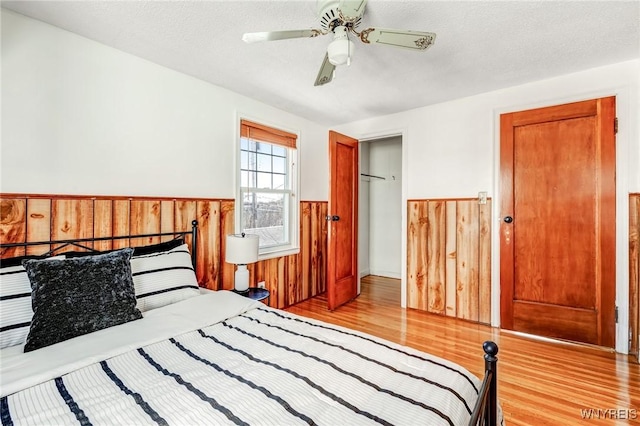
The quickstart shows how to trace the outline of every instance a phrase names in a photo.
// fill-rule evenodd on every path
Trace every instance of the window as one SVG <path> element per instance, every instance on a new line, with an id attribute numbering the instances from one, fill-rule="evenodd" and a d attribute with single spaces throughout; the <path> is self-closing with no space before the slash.
<path id="1" fill-rule="evenodd" d="M 260 235 L 260 256 L 266 256 L 270 254 L 283 255 L 296 252 L 298 248 L 298 213 L 299 207 L 296 195 L 297 178 L 294 167 L 297 163 L 297 135 L 245 120 L 241 120 L 239 175 L 239 194 L 237 202 L 237 228 L 239 232 Z"/>

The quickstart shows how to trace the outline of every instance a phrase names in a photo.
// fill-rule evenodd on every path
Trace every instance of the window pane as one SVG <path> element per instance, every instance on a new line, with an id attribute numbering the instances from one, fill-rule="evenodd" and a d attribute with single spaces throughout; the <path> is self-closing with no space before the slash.
<path id="1" fill-rule="evenodd" d="M 245 193 L 243 197 L 243 232 L 259 235 L 260 243 L 261 247 L 278 245 L 287 243 L 287 234 L 284 228 L 284 212 L 285 200 L 288 194 L 271 194 L 258 192 L 256 193 Z"/>
<path id="2" fill-rule="evenodd" d="M 278 174 L 274 174 L 273 177 L 273 189 L 286 189 L 285 184 L 285 175 Z"/>
<path id="3" fill-rule="evenodd" d="M 257 142 L 257 151 L 261 153 L 267 154 L 271 154 L 271 149 L 272 145 L 268 143 Z"/>
<path id="4" fill-rule="evenodd" d="M 241 169 L 248 169 L 248 153 L 245 151 L 241 151 Z"/>
<path id="5" fill-rule="evenodd" d="M 248 139 L 246 138 L 241 138 L 241 150 L 247 150 L 248 148 Z"/>
<path id="6" fill-rule="evenodd" d="M 244 187 L 248 187 L 249 185 L 249 172 L 245 171 L 241 171 L 241 186 Z"/>
<path id="7" fill-rule="evenodd" d="M 257 144 L 255 140 L 249 139 L 248 148 L 249 151 L 256 151 L 256 146 Z"/>
<path id="8" fill-rule="evenodd" d="M 286 159 L 282 157 L 272 157 L 273 161 L 273 172 L 276 173 L 282 173 L 282 174 L 286 173 Z"/>
<path id="9" fill-rule="evenodd" d="M 271 176 L 273 176 L 269 173 L 257 173 L 257 183 L 256 188 L 269 189 L 271 189 Z"/>
<path id="10" fill-rule="evenodd" d="M 257 178 L 257 176 L 256 172 L 252 171 L 248 171 L 250 172 L 247 172 L 248 176 L 248 185 L 246 186 L 254 188 L 256 187 Z"/>
<path id="11" fill-rule="evenodd" d="M 282 156 L 282 157 L 286 157 L 286 148 L 285 148 L 281 146 L 274 145 L 272 149 L 273 149 L 273 155 Z"/>
<path id="12" fill-rule="evenodd" d="M 248 164 L 247 169 L 252 170 L 256 170 L 256 166 L 257 162 L 256 155 L 255 153 L 249 152 L 248 155 Z"/>
<path id="13" fill-rule="evenodd" d="M 269 155 L 259 154 L 257 156 L 257 170 L 263 172 L 270 172 L 272 171 L 271 162 L 271 158 L 273 158 Z"/>

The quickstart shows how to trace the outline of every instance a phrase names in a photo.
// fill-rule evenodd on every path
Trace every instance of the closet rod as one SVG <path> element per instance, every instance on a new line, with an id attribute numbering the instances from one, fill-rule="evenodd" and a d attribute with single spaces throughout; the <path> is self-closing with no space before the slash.
<path id="1" fill-rule="evenodd" d="M 361 176 L 363 176 L 375 178 L 379 179 L 386 180 L 386 179 L 387 178 L 378 176 L 362 173 L 361 172 Z"/>

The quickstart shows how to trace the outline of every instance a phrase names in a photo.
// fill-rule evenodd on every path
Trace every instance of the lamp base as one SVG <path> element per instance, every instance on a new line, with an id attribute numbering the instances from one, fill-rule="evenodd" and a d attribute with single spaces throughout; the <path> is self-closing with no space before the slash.
<path id="1" fill-rule="evenodd" d="M 244 293 L 249 291 L 249 272 L 246 264 L 238 264 L 236 269 L 235 274 L 234 288 L 236 292 Z"/>

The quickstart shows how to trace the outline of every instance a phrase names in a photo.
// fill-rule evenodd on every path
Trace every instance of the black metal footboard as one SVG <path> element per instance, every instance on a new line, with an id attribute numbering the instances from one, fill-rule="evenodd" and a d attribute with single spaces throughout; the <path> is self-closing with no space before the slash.
<path id="1" fill-rule="evenodd" d="M 498 347 L 494 341 L 485 341 L 483 345 L 485 364 L 485 373 L 476 403 L 471 418 L 469 422 L 469 426 L 496 426 L 498 422 L 497 397 L 497 359 Z"/>

